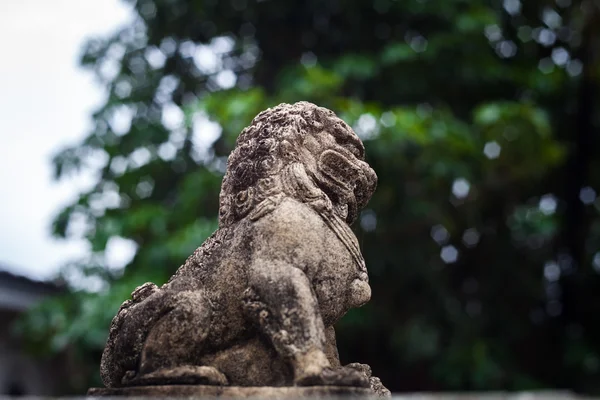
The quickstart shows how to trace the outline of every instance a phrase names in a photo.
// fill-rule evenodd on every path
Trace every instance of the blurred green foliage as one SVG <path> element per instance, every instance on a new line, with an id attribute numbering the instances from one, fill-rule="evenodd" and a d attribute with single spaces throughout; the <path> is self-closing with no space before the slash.
<path id="1" fill-rule="evenodd" d="M 338 325 L 338 341 L 343 362 L 368 362 L 392 391 L 564 388 L 600 394 L 600 205 L 593 188 L 600 188 L 598 134 L 599 20 L 597 1 L 377 0 L 373 1 L 129 0 L 134 11 L 131 23 L 109 37 L 92 39 L 85 46 L 82 62 L 109 91 L 105 104 L 93 115 L 94 127 L 83 141 L 58 153 L 53 161 L 57 180 L 82 170 L 95 170 L 96 184 L 56 216 L 53 233 L 59 237 L 83 236 L 90 242 L 90 256 L 65 267 L 64 276 L 72 284 L 72 292 L 31 312 L 18 328 L 30 338 L 32 350 L 55 353 L 70 345 L 90 372 L 89 380 L 72 391 L 100 384 L 97 371 L 110 320 L 132 289 L 145 281 L 164 282 L 216 227 L 219 187 L 227 157 L 239 133 L 259 111 L 282 102 L 310 101 L 332 109 L 355 129 L 367 146 L 367 159 L 379 175 L 379 188 L 355 228 L 370 271 L 374 299 L 365 307 L 350 312 Z M 117 237 L 134 242 L 138 252 L 124 268 L 111 267 L 104 256 L 107 246 Z"/>

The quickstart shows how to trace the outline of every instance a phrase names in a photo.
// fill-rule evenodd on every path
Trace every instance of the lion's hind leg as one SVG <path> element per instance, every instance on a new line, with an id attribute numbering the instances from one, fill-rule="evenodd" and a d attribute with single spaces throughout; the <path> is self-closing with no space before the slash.
<path id="1" fill-rule="evenodd" d="M 211 312 L 203 292 L 195 291 L 172 292 L 165 300 L 167 312 L 161 317 L 149 333 L 145 341 L 141 355 L 138 373 L 128 379 L 127 385 L 172 384 L 200 384 L 227 385 L 226 376 L 213 367 L 200 365 L 200 361 L 203 354 L 205 341 L 209 333 Z"/>

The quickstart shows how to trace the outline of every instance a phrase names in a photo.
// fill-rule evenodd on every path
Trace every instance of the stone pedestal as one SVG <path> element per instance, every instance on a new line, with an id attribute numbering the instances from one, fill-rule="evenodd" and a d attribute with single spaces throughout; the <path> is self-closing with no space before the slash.
<path id="1" fill-rule="evenodd" d="M 262 399 L 301 398 L 322 398 L 343 396 L 344 397 L 373 397 L 375 393 L 371 389 L 364 388 L 333 386 L 280 387 L 257 386 L 253 387 L 231 386 L 185 385 L 158 385 L 156 386 L 138 386 L 119 388 L 91 388 L 88 392 L 88 397 L 112 397 L 116 396 L 135 397 L 155 397 L 208 398 L 212 397 L 235 398 L 258 398 Z"/>

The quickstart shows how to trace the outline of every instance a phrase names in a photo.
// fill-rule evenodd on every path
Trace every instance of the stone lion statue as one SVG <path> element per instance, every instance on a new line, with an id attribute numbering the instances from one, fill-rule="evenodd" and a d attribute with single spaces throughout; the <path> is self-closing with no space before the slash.
<path id="1" fill-rule="evenodd" d="M 283 104 L 259 113 L 238 137 L 236 147 L 229 157 L 220 195 L 219 228 L 187 260 L 167 283 L 160 288 L 149 282 L 132 292 L 132 299 L 124 302 L 113 320 L 101 363 L 101 378 L 108 388 L 139 385 L 186 384 L 257 386 L 325 385 L 371 387 L 378 393 L 389 394 L 378 379 L 370 376 L 370 368 L 363 364 L 340 365 L 333 325 L 351 308 L 366 304 L 371 294 L 366 268 L 355 236 L 349 227 L 375 191 L 377 176 L 365 161 L 363 144 L 351 128 L 331 111 L 307 102 Z"/>

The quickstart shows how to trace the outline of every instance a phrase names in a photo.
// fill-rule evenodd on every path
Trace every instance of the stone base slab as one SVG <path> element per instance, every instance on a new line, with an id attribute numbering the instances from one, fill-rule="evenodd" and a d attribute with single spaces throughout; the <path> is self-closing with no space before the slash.
<path id="1" fill-rule="evenodd" d="M 89 388 L 87 395 L 91 397 L 112 397 L 116 396 L 135 397 L 158 397 L 203 398 L 207 397 L 275 399 L 286 398 L 312 398 L 335 397 L 341 396 L 346 397 L 374 397 L 373 391 L 367 388 L 332 386 L 281 387 L 252 387 L 230 386 L 188 385 L 158 385 L 154 386 L 137 386 L 118 388 Z"/>

